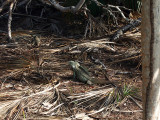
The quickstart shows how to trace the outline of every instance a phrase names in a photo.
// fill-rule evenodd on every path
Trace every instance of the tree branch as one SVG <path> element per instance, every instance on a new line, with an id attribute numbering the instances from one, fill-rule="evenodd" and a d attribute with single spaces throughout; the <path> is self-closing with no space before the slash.
<path id="1" fill-rule="evenodd" d="M 59 4 L 56 0 L 48 0 L 50 3 L 52 5 L 57 9 L 63 12 L 71 12 L 75 13 L 76 12 L 82 7 L 85 1 L 86 0 L 80 0 L 76 6 L 64 7 Z"/>
<path id="2" fill-rule="evenodd" d="M 3 2 L 1 8 L 0 6 L 0 11 L 1 13 L 4 7 L 5 6 L 11 3 L 12 2 L 14 1 L 12 0 L 5 0 L 7 1 Z"/>
<path id="3" fill-rule="evenodd" d="M 13 7 L 16 1 L 17 0 L 14 0 L 10 5 L 9 11 L 8 24 L 8 36 L 10 41 L 12 38 L 11 31 L 11 27 L 12 17 L 12 13 Z"/>

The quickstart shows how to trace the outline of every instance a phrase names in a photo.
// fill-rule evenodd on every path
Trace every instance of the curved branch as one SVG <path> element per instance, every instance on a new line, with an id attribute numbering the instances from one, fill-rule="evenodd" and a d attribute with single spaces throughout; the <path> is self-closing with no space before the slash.
<path id="1" fill-rule="evenodd" d="M 63 12 L 71 12 L 75 13 L 76 12 L 82 7 L 85 1 L 86 0 L 80 0 L 76 6 L 64 7 L 59 4 L 56 0 L 48 0 L 50 3 L 52 5 L 57 9 Z"/>
<path id="2" fill-rule="evenodd" d="M 14 1 L 12 0 L 7 0 L 3 2 L 1 8 L 0 6 L 0 11 L 1 13 L 4 7 Z"/>

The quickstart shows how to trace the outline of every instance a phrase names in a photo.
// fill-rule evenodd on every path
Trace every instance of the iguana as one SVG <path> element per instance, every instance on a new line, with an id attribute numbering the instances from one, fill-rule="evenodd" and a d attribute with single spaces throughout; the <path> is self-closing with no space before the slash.
<path id="1" fill-rule="evenodd" d="M 82 67 L 78 62 L 73 61 L 69 61 L 69 65 L 71 66 L 73 73 L 73 77 L 74 81 L 75 79 L 81 82 L 86 83 L 91 85 L 92 84 L 104 84 L 108 83 L 108 81 L 103 79 L 104 80 L 100 80 L 94 79 L 90 76 L 90 74 L 87 69 L 87 67 L 86 69 L 83 65 Z"/>

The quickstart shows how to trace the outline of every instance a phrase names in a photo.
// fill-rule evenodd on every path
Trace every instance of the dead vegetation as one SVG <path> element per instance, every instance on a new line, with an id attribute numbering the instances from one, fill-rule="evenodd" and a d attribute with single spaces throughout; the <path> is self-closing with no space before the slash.
<path id="1" fill-rule="evenodd" d="M 82 26 L 78 30 L 74 23 L 67 26 L 58 14 L 60 11 L 50 12 L 56 15 L 56 19 L 51 17 L 49 13 L 45 16 L 42 11 L 40 18 L 33 14 L 39 13 L 34 11 L 32 15 L 13 12 L 12 30 L 9 28 L 7 33 L 6 27 L 3 23 L 7 22 L 1 22 L 0 40 L 0 119 L 68 119 L 108 119 L 112 120 L 123 119 L 128 120 L 132 119 L 137 120 L 142 119 L 141 92 L 141 35 L 138 27 L 132 28 L 131 30 L 121 31 L 125 33 L 119 35 L 114 42 L 111 36 L 107 36 L 105 35 L 116 31 L 117 29 L 110 31 L 103 22 L 99 22 L 99 18 L 95 19 L 85 8 L 83 12 L 87 14 L 87 24 Z M 81 64 L 85 65 L 95 78 L 100 79 L 105 79 L 106 76 L 113 84 L 97 85 L 87 85 L 73 80 L 73 75 L 68 65 L 68 61 L 77 61 Z M 51 4 L 41 0 L 40 3 L 35 5 L 29 1 L 23 1 L 16 3 L 17 7 L 24 5 L 30 10 L 36 11 L 37 7 L 42 1 L 46 4 Z M 130 20 L 123 15 L 122 11 L 119 11 L 120 7 L 110 6 L 102 6 L 99 2 L 97 4 L 108 10 L 112 13 L 111 8 L 117 9 L 125 20 Z M 0 7 L 0 13 L 3 9 L 2 16 L 5 16 L 6 7 L 5 3 Z M 53 10 L 49 7 L 45 7 L 42 9 L 48 11 Z M 10 37 L 12 43 L 7 41 L 11 31 L 12 35 Z M 115 23 L 119 20 L 114 16 L 113 18 Z M 10 2 L 16 2 L 7 0 L 8 4 L 12 7 Z M 3 17 L 1 20 L 7 19 Z M 111 28 L 115 26 L 110 26 Z M 97 1 L 93 0 L 96 3 Z"/>
<path id="2" fill-rule="evenodd" d="M 49 37 L 53 39 L 51 40 L 41 37 L 41 46 L 38 48 L 31 48 L 30 42 L 26 43 L 27 47 L 18 43 L 15 48 L 7 46 L 1 46 L 1 60 L 3 64 L 1 64 L 1 109 L 1 118 L 17 119 L 28 118 L 39 118 L 41 115 L 47 119 L 50 119 L 50 116 L 62 116 L 69 119 L 76 118 L 79 113 L 84 113 L 83 116 L 92 119 L 96 118 L 107 118 L 112 117 L 112 113 L 117 112 L 123 114 L 133 114 L 133 115 L 142 111 L 140 96 L 130 93 L 137 93 L 138 91 L 132 90 L 134 87 L 138 89 L 140 94 L 141 88 L 141 82 L 140 61 L 141 57 L 140 50 L 140 36 L 132 37 L 128 38 L 127 33 L 125 37 L 118 41 L 119 43 L 110 42 L 105 39 L 93 40 L 85 40 L 77 42 L 76 40 L 64 38 L 60 38 L 55 36 Z M 81 61 L 84 65 L 88 67 L 90 72 L 99 79 L 103 79 L 103 73 L 107 74 L 109 78 L 117 87 L 114 87 L 110 85 L 94 85 L 92 86 L 77 82 L 73 82 L 71 71 L 68 65 L 68 61 L 75 60 Z M 128 102 L 133 105 L 131 109 L 128 108 Z M 39 54 L 37 55 L 34 51 L 38 49 Z M 55 43 L 60 44 L 58 47 Z M 125 105 L 125 110 L 123 105 Z M 81 118 L 82 114 L 80 114 Z"/>

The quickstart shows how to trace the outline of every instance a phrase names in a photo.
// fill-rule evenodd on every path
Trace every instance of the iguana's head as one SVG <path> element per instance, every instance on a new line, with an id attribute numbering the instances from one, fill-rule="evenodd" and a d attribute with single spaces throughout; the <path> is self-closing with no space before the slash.
<path id="1" fill-rule="evenodd" d="M 69 61 L 68 64 L 73 68 L 71 69 L 75 69 L 79 67 L 81 65 L 77 62 L 73 61 Z"/>

